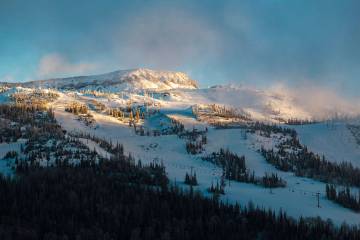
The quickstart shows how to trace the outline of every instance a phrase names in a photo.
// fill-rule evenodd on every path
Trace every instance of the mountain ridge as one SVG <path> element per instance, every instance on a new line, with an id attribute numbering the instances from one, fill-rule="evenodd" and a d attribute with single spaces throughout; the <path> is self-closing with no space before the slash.
<path id="1" fill-rule="evenodd" d="M 35 87 L 53 88 L 66 89 L 81 89 L 85 88 L 89 89 L 98 90 L 109 88 L 111 89 L 108 90 L 129 91 L 149 89 L 162 90 L 167 90 L 176 88 L 197 89 L 198 87 L 198 83 L 183 72 L 153 70 L 144 68 L 134 68 L 136 69 L 118 70 L 102 74 L 81 76 L 77 76 L 62 78 L 53 78 L 41 80 L 37 80 L 21 83 L 15 83 L 15 85 L 34 88 Z"/>

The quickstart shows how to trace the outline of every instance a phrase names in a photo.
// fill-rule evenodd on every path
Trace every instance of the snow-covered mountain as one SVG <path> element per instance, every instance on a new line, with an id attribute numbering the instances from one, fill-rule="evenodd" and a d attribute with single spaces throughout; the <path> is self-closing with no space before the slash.
<path id="1" fill-rule="evenodd" d="M 1 95 L 8 95 L 15 91 L 20 91 L 25 88 L 31 89 L 42 88 L 55 88 L 60 90 L 70 90 L 74 91 L 85 90 L 99 90 L 103 92 L 118 94 L 121 92 L 141 93 L 145 90 L 152 92 L 164 93 L 164 97 L 157 99 L 162 105 L 171 108 L 190 108 L 196 105 L 199 106 L 204 105 L 215 104 L 227 107 L 250 116 L 252 120 L 271 122 L 283 122 L 290 119 L 323 121 L 328 119 L 352 117 L 359 116 L 360 110 L 360 106 L 356 103 L 347 101 L 327 92 L 322 89 L 318 89 L 311 91 L 291 90 L 287 88 L 262 89 L 257 89 L 252 87 L 228 85 L 223 86 L 219 85 L 209 88 L 199 88 L 197 82 L 184 73 L 180 72 L 164 71 L 158 71 L 140 68 L 131 70 L 121 70 L 98 75 L 82 76 L 33 81 L 29 82 L 13 84 L 3 84 L 5 88 L 18 87 Z"/>
<path id="2" fill-rule="evenodd" d="M 165 90 L 177 88 L 191 89 L 195 89 L 198 87 L 197 83 L 184 73 L 180 72 L 164 71 L 158 71 L 140 68 L 139 69 L 125 70 L 121 70 L 99 75 L 83 76 L 50 79 L 44 80 L 33 81 L 22 84 L 23 87 L 30 87 L 32 88 L 37 87 L 48 88 L 71 89 L 79 89 L 102 90 L 115 92 L 118 91 L 134 91 L 146 89 L 159 90 Z"/>
<path id="3" fill-rule="evenodd" d="M 67 133 L 84 133 L 123 144 L 125 152 L 146 164 L 161 160 L 169 177 L 185 188 L 182 180 L 188 172 L 196 171 L 198 185 L 194 188 L 209 196 L 208 188 L 214 183 L 220 182 L 223 176 L 223 168 L 203 159 L 222 149 L 227 149 L 239 156 L 245 156 L 248 170 L 256 173 L 256 177 L 260 179 L 272 172 L 286 181 L 286 186 L 268 190 L 260 185 L 249 182 L 233 181 L 227 185 L 222 200 L 245 205 L 250 201 L 259 206 L 276 210 L 284 210 L 291 216 L 320 217 L 333 220 L 337 225 L 345 221 L 351 224 L 358 224 L 360 217 L 358 213 L 345 208 L 326 198 L 326 184 L 313 177 L 300 177 L 288 171 L 283 171 L 261 154 L 261 149 L 285 149 L 284 152 L 302 152 L 296 141 L 288 141 L 293 136 L 272 125 L 275 123 L 282 127 L 296 131 L 298 140 L 314 153 L 325 157 L 331 163 L 349 162 L 355 166 L 360 168 L 360 120 L 344 118 L 357 116 L 360 108 L 355 102 L 346 101 L 328 93 L 323 89 L 307 90 L 282 88 L 260 89 L 246 86 L 220 85 L 208 88 L 199 88 L 196 82 L 183 73 L 142 69 L 117 71 L 100 75 L 53 79 L 13 84 L 0 84 L 0 104 L 16 102 L 21 103 L 47 104 L 53 109 L 56 120 Z M 23 141 L 19 141 L 12 143 L 0 143 L 0 160 L 7 154 L 9 150 L 20 152 Z M 100 144 L 84 138 L 79 138 L 83 143 L 105 157 L 111 155 Z M 11 172 L 8 162 L 0 161 L 0 167 L 0 172 Z M 193 153 L 187 149 L 192 145 L 201 146 L 199 152 Z M 73 111 L 76 106 L 86 110 L 87 114 Z M 320 194 L 321 208 L 317 207 L 316 192 Z M 4 119 L 1 121 L 16 129 L 17 125 Z M 39 160 L 45 167 L 49 163 L 48 159 Z M 284 148 L 290 144 L 295 145 L 293 149 Z M 323 121 L 335 118 L 339 121 Z M 264 125 L 256 125 L 257 121 L 261 121 Z M 352 188 L 357 193 L 358 189 Z"/>

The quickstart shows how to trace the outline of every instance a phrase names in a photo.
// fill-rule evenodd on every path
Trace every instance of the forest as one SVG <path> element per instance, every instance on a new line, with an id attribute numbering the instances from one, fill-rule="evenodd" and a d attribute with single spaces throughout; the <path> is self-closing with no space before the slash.
<path id="1" fill-rule="evenodd" d="M 318 218 L 308 219 L 301 218 L 297 221 L 287 216 L 286 213 L 257 208 L 251 203 L 247 206 L 229 205 L 211 198 L 205 198 L 196 192 L 188 192 L 176 186 L 167 184 L 165 173 L 160 166 L 147 167 L 131 164 L 125 159 L 113 159 L 95 164 L 91 162 L 83 162 L 77 166 L 66 165 L 44 168 L 34 166 L 23 169 L 18 173 L 18 179 L 0 177 L 0 239 L 9 239 L 111 239 L 350 239 L 360 239 L 360 229 L 343 225 L 338 229 L 329 221 L 323 221 Z"/>
<path id="2" fill-rule="evenodd" d="M 360 210 L 360 192 L 356 195 L 352 193 L 349 187 L 337 187 L 336 185 L 332 184 L 327 184 L 326 187 L 326 196 L 328 199 L 333 201 L 345 207 L 353 210 L 359 212 Z"/>

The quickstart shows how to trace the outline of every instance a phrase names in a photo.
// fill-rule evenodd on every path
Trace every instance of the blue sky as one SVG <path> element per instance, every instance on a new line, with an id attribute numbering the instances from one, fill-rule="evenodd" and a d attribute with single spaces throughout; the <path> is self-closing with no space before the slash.
<path id="1" fill-rule="evenodd" d="M 124 1 L 108 0 L 96 1 L 0 0 L 0 81 L 22 81 L 55 77 L 100 73 L 120 69 L 143 67 L 158 69 L 186 71 L 203 86 L 229 83 L 254 85 L 262 87 L 268 87 L 278 83 L 282 83 L 293 86 L 306 85 L 319 85 L 335 89 L 343 94 L 359 97 L 360 81 L 360 0 L 283 0 L 189 1 L 185 0 L 171 1 Z"/>

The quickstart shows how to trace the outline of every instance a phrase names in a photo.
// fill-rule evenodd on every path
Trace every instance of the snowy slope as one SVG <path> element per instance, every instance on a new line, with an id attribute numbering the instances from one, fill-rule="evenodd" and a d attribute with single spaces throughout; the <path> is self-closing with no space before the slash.
<path id="1" fill-rule="evenodd" d="M 360 215 L 348 209 L 342 207 L 327 200 L 324 194 L 325 184 L 320 182 L 304 178 L 297 177 L 290 173 L 279 171 L 265 161 L 261 154 L 257 152 L 258 146 L 263 144 L 267 140 L 255 135 L 248 135 L 247 140 L 242 137 L 241 129 L 214 130 L 208 126 L 208 143 L 203 154 L 208 154 L 221 148 L 227 148 L 240 155 L 245 155 L 248 167 L 256 172 L 256 175 L 261 176 L 266 172 L 275 172 L 289 183 L 286 188 L 273 189 L 272 192 L 259 186 L 231 181 L 230 187 L 227 183 L 223 200 L 232 203 L 238 202 L 245 205 L 250 201 L 257 205 L 267 208 L 286 211 L 290 216 L 297 217 L 302 216 L 309 217 L 321 216 L 324 220 L 328 218 L 338 225 L 345 221 L 350 224 L 357 224 L 360 220 Z M 64 111 L 63 107 L 66 102 L 74 100 L 63 94 L 60 99 L 54 104 L 55 114 L 58 121 L 68 131 L 80 130 L 124 145 L 125 152 L 146 163 L 153 161 L 163 162 L 170 180 L 182 186 L 186 187 L 183 183 L 186 172 L 195 171 L 199 185 L 195 188 L 208 196 L 206 189 L 213 183 L 219 180 L 222 174 L 222 169 L 208 162 L 201 160 L 199 156 L 187 154 L 185 147 L 185 141 L 174 135 L 168 135 L 155 137 L 140 136 L 135 134 L 133 129 L 113 118 L 100 113 L 93 112 L 98 128 L 87 128 L 71 114 Z M 169 113 L 185 116 L 187 122 L 192 117 L 187 111 L 183 113 L 179 110 Z M 322 208 L 317 208 L 315 192 L 321 192 L 320 203 Z"/>
<path id="2" fill-rule="evenodd" d="M 55 102 L 51 103 L 58 121 L 66 131 L 80 131 L 123 144 L 126 153 L 132 155 L 137 160 L 147 163 L 154 161 L 163 162 L 170 180 L 182 186 L 187 187 L 183 183 L 185 174 L 195 170 L 199 185 L 195 188 L 208 196 L 207 188 L 221 179 L 222 169 L 208 162 L 202 161 L 201 156 L 209 154 L 222 148 L 228 149 L 237 154 L 245 156 L 247 167 L 259 177 L 267 173 L 276 173 L 287 182 L 287 187 L 273 189 L 271 194 L 269 190 L 256 185 L 234 182 L 227 183 L 223 200 L 232 203 L 238 202 L 245 205 L 250 201 L 259 206 L 276 210 L 282 209 L 292 216 L 297 217 L 301 216 L 312 217 L 319 216 L 325 219 L 329 218 L 339 225 L 344 221 L 350 224 L 357 224 L 360 220 L 359 214 L 335 204 L 325 198 L 325 184 L 311 179 L 297 177 L 292 173 L 280 171 L 268 163 L 258 151 L 261 146 L 266 146 L 270 148 L 276 144 L 276 139 L 263 137 L 256 134 L 249 134 L 245 138 L 241 129 L 214 129 L 205 122 L 198 121 L 192 111 L 191 106 L 211 103 L 222 104 L 251 112 L 255 119 L 261 119 L 268 120 L 275 116 L 312 116 L 304 110 L 296 105 L 289 96 L 275 95 L 269 91 L 261 91 L 250 88 L 225 86 L 206 89 L 179 89 L 167 90 L 166 94 L 160 93 L 143 95 L 140 91 L 136 93 L 128 92 L 123 94 L 117 93 L 96 96 L 91 94 L 72 91 L 58 92 L 60 96 Z M 102 112 L 90 111 L 96 121 L 96 127 L 88 127 L 82 122 L 77 120 L 77 116 L 64 111 L 65 106 L 75 100 L 85 105 L 95 100 L 102 103 L 108 107 L 125 107 L 129 101 L 140 105 L 147 101 L 154 102 L 153 108 L 160 108 L 160 113 L 149 119 L 144 125 L 153 128 L 160 128 L 162 124 L 169 122 L 169 117 L 184 123 L 186 129 L 196 128 L 201 129 L 208 128 L 207 137 L 207 143 L 204 147 L 204 152 L 199 155 L 191 155 L 186 152 L 186 139 L 181 139 L 177 135 L 147 136 L 139 136 L 128 124 L 108 115 L 106 111 Z M 355 140 L 344 124 L 330 128 L 323 124 L 296 126 L 301 142 L 316 152 L 323 152 L 332 160 L 336 161 L 349 160 L 356 162 L 359 152 Z M 98 152 L 103 156 L 110 155 L 90 140 L 81 139 L 82 142 Z M 4 154 L 9 149 L 9 145 L 0 145 L 0 153 Z M 27 88 L 12 88 L 9 92 L 20 91 L 32 91 Z M 0 165 L 4 172 L 10 172 L 4 160 Z M 276 114 L 269 110 L 270 101 L 274 110 L 280 108 L 280 113 Z M 317 208 L 316 193 L 319 192 L 321 208 Z"/>
<path id="3" fill-rule="evenodd" d="M 312 151 L 318 154 L 323 155 L 330 161 L 335 162 L 351 162 L 355 166 L 360 167 L 360 145 L 356 141 L 356 140 L 347 127 L 347 123 L 342 121 L 334 123 L 323 123 L 308 125 L 298 126 L 294 127 L 298 133 L 300 141 L 308 147 Z"/>

